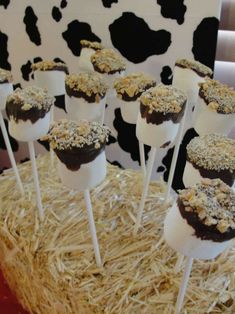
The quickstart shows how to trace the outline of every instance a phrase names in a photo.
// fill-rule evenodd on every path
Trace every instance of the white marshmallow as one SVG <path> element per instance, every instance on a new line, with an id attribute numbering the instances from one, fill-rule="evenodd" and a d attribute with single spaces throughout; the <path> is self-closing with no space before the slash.
<path id="1" fill-rule="evenodd" d="M 94 69 L 93 64 L 92 64 L 90 59 L 92 54 L 94 54 L 96 50 L 87 47 L 83 47 L 81 50 L 81 53 L 78 62 L 79 69 L 83 71 L 94 71 Z"/>
<path id="2" fill-rule="evenodd" d="M 196 183 L 200 183 L 203 178 L 200 173 L 198 169 L 194 168 L 191 162 L 186 161 L 186 164 L 184 169 L 183 178 L 183 182 L 185 187 L 190 187 L 196 184 Z"/>
<path id="3" fill-rule="evenodd" d="M 113 86 L 114 84 L 115 79 L 121 77 L 123 77 L 125 75 L 125 71 L 121 71 L 120 73 L 118 72 L 111 74 L 102 73 L 102 74 L 106 81 L 109 87 L 108 92 L 107 90 L 107 94 L 106 96 L 111 98 L 116 97 L 116 91 Z"/>
<path id="4" fill-rule="evenodd" d="M 106 160 L 105 151 L 101 152 L 94 160 L 88 163 L 82 164 L 80 168 L 76 171 L 72 171 L 67 168 L 66 165 L 59 160 L 58 167 L 59 174 L 61 179 L 62 183 L 68 187 L 77 190 L 82 191 L 86 189 L 91 189 L 99 184 L 105 179 L 106 175 Z"/>
<path id="5" fill-rule="evenodd" d="M 49 94 L 53 96 L 56 96 L 65 94 L 65 79 L 66 73 L 63 71 L 54 70 L 44 71 L 36 70 L 34 73 L 34 77 L 35 83 L 38 87 L 45 88 L 46 88 Z"/>
<path id="6" fill-rule="evenodd" d="M 118 98 L 118 102 L 120 106 L 121 113 L 124 121 L 131 124 L 136 124 L 140 105 L 139 103 L 140 102 L 136 100 L 134 101 L 125 101 L 121 99 Z"/>
<path id="7" fill-rule="evenodd" d="M 165 239 L 169 246 L 178 252 L 186 256 L 194 258 L 205 259 L 213 259 L 227 248 L 230 244 L 232 240 L 228 240 L 223 242 L 215 242 L 211 240 L 203 240 L 195 236 L 195 231 L 187 222 L 182 216 L 176 203 L 170 208 L 170 209 L 166 216 L 164 224 L 164 235 Z"/>
<path id="8" fill-rule="evenodd" d="M 20 141 L 32 141 L 36 140 L 45 135 L 46 135 L 49 130 L 50 124 L 50 111 L 46 113 L 46 115 L 42 118 L 38 119 L 35 123 L 33 123 L 29 120 L 23 121 L 25 120 L 18 120 L 17 122 L 12 118 L 14 117 L 10 116 L 9 123 L 9 132 L 11 136 Z"/>
<path id="9" fill-rule="evenodd" d="M 7 96 L 13 92 L 13 87 L 12 83 L 7 82 L 5 83 L 0 84 L 0 110 L 4 110 L 5 109 L 6 101 Z"/>
<path id="10" fill-rule="evenodd" d="M 66 110 L 70 119 L 75 121 L 77 120 L 81 120 L 85 119 L 89 121 L 94 121 L 99 122 L 101 121 L 104 110 L 105 110 L 106 98 L 107 97 L 102 98 L 99 103 L 90 103 L 85 100 L 85 99 L 73 96 L 71 97 L 66 94 L 65 97 Z"/>
<path id="11" fill-rule="evenodd" d="M 205 102 L 201 97 L 198 97 L 198 100 L 195 109 L 193 117 L 193 122 L 194 128 L 199 135 L 203 135 L 213 133 L 220 133 L 226 135 L 230 134 L 229 133 L 232 129 L 235 122 L 235 114 L 224 114 L 218 113 L 215 111 L 211 110 Z"/>
<path id="12" fill-rule="evenodd" d="M 173 123 L 170 119 L 169 121 L 165 121 L 162 123 L 158 125 L 150 123 L 147 123 L 145 119 L 142 118 L 140 112 L 138 114 L 136 129 L 136 135 L 139 141 L 143 143 L 152 147 L 160 147 L 164 144 L 169 141 L 172 143 L 174 141 L 178 131 L 179 125 L 179 123 Z"/>

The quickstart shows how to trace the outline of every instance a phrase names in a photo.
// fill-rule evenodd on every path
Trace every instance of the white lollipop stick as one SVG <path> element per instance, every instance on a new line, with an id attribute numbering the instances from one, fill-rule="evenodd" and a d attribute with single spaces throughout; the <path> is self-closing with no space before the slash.
<path id="1" fill-rule="evenodd" d="M 89 190 L 87 188 L 84 192 L 84 194 L 86 205 L 87 212 L 89 224 L 93 245 L 95 256 L 97 266 L 100 267 L 102 266 L 101 258 L 99 248 L 99 246 L 96 233 L 96 228 L 95 226 L 93 214 L 92 207 Z"/>
<path id="2" fill-rule="evenodd" d="M 143 173 L 143 177 L 145 177 L 146 173 L 145 158 L 144 148 L 144 144 L 140 141 L 139 142 L 139 150 L 140 158 L 142 173 Z"/>
<path id="3" fill-rule="evenodd" d="M 103 125 L 104 124 L 105 112 L 105 108 L 106 104 L 105 102 L 101 111 L 100 124 Z"/>
<path id="4" fill-rule="evenodd" d="M 15 173 L 16 180 L 19 187 L 20 191 L 23 197 L 24 194 L 24 191 L 21 179 L 20 178 L 18 170 L 16 164 L 12 149 L 10 143 L 9 139 L 5 125 L 1 110 L 0 111 L 0 124 L 2 131 L 3 136 L 7 149 L 10 161 L 13 169 Z"/>
<path id="5" fill-rule="evenodd" d="M 138 211 L 136 222 L 134 229 L 134 235 L 136 235 L 140 226 L 143 212 L 146 198 L 151 177 L 152 171 L 156 153 L 156 148 L 152 147 L 150 153 L 149 161 L 148 162 L 147 167 L 147 171 L 144 182 L 144 187 L 142 193 L 141 200 Z"/>
<path id="6" fill-rule="evenodd" d="M 39 183 L 38 174 L 36 164 L 35 153 L 33 141 L 29 141 L 28 143 L 30 158 L 32 165 L 32 170 L 33 176 L 36 192 L 37 200 L 37 204 L 39 212 L 39 216 L 42 221 L 44 217 L 44 212 L 41 199 L 41 195 Z"/>
<path id="7" fill-rule="evenodd" d="M 186 290 L 188 282 L 192 267 L 193 259 L 194 258 L 188 257 L 187 256 L 185 267 L 181 284 L 177 299 L 175 311 L 176 314 L 180 314 L 180 313 L 182 306 Z"/>
<path id="8" fill-rule="evenodd" d="M 50 123 L 53 123 L 54 121 L 54 106 L 53 104 L 50 110 Z M 52 167 L 54 164 L 54 153 L 53 149 L 50 148 L 50 161 Z"/>
<path id="9" fill-rule="evenodd" d="M 165 202 L 167 202 L 169 198 L 172 184 L 173 178 L 175 172 L 176 162 L 177 162 L 180 145 L 182 141 L 184 127 L 185 123 L 185 119 L 187 115 L 188 109 L 189 107 L 187 103 L 186 104 L 185 111 L 180 124 L 179 130 L 177 134 L 174 151 L 170 169 L 167 185 L 167 188 L 165 196 Z"/>
<path id="10" fill-rule="evenodd" d="M 182 264 L 184 260 L 184 255 L 183 255 L 179 253 L 177 254 L 177 258 L 178 256 L 177 261 L 174 268 L 175 273 L 178 273 L 180 270 Z"/>

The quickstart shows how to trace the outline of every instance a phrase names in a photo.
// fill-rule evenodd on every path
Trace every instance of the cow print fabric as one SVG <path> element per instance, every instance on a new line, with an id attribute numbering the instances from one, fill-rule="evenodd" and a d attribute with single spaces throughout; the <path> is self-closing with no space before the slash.
<path id="1" fill-rule="evenodd" d="M 45 59 L 64 62 L 68 65 L 70 73 L 75 73 L 79 71 L 79 58 L 81 51 L 80 39 L 102 42 L 105 47 L 114 47 L 127 61 L 127 73 L 143 71 L 156 77 L 156 81 L 171 85 L 173 74 L 174 63 L 177 58 L 193 58 L 213 68 L 219 20 L 218 21 L 220 4 L 218 0 L 173 0 L 167 1 L 159 0 L 135 1 L 101 0 L 89 1 L 73 0 L 33 1 L 29 4 L 28 0 L 15 1 L 5 0 L 0 0 L 0 67 L 12 71 L 14 78 L 14 87 L 23 87 L 34 84 L 34 79 L 31 67 L 32 63 Z M 140 169 L 139 145 L 135 134 L 135 125 L 128 124 L 123 119 L 117 99 L 113 98 L 107 98 L 105 122 L 112 130 L 106 150 L 107 158 L 110 163 L 123 168 Z M 167 181 L 173 151 L 173 147 L 157 150 L 157 158 L 152 177 L 162 176 Z M 188 125 L 181 147 L 173 184 L 175 190 L 182 187 L 182 174 L 185 162 L 185 148 L 191 138 L 198 134 Z M 18 162 L 28 157 L 27 144 L 19 143 L 10 136 L 10 140 Z M 64 95 L 57 95 L 55 107 L 55 119 L 66 117 Z M 0 132 L 0 170 L 10 166 L 7 156 L 3 139 Z M 49 149 L 48 144 L 38 140 L 35 144 L 37 153 L 43 153 Z M 150 148 L 145 146 L 145 156 L 147 161 Z"/>

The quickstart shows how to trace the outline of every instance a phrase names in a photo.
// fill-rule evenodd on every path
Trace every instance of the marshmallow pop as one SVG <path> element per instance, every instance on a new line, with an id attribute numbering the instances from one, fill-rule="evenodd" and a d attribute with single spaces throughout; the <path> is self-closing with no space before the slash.
<path id="1" fill-rule="evenodd" d="M 231 88 L 226 85 L 222 84 L 218 81 L 207 78 L 204 83 L 199 83 L 199 93 L 197 105 L 195 106 L 195 110 L 193 118 L 194 122 L 194 127 L 197 133 L 201 135 L 212 133 L 219 133 L 227 135 L 231 130 L 234 124 L 235 120 L 235 91 Z"/>
<path id="2" fill-rule="evenodd" d="M 13 86 L 12 84 L 13 78 L 10 72 L 6 70 L 0 68 L 0 125 L 2 132 L 3 137 L 6 145 L 10 161 L 15 174 L 16 180 L 19 188 L 22 195 L 24 195 L 23 185 L 22 184 L 16 164 L 13 152 L 11 146 L 6 128 L 2 114 L 2 110 L 6 109 L 5 108 L 6 100 L 7 96 L 13 92 Z"/>
<path id="3" fill-rule="evenodd" d="M 62 182 L 68 187 L 79 191 L 83 191 L 86 203 L 88 217 L 95 255 L 97 266 L 101 266 L 101 261 L 98 242 L 96 232 L 92 210 L 89 189 L 93 188 L 104 180 L 106 175 L 106 168 L 105 145 L 108 139 L 109 129 L 95 122 L 81 121 L 77 122 L 69 120 L 60 120 L 53 125 L 48 134 L 43 139 L 49 141 L 51 146 L 58 158 L 59 174 Z"/>
<path id="4" fill-rule="evenodd" d="M 80 120 L 85 119 L 89 121 L 95 121 L 99 122 L 103 124 L 105 108 L 106 100 L 106 94 L 108 87 L 104 78 L 100 74 L 93 72 L 85 72 L 78 74 L 73 74 L 66 76 L 65 84 L 66 92 L 65 100 L 66 104 L 66 110 L 71 120 Z"/>
<path id="5" fill-rule="evenodd" d="M 92 54 L 96 53 L 95 52 L 100 50 L 104 48 L 102 44 L 98 42 L 95 41 L 93 42 L 86 40 L 81 40 L 80 42 L 82 49 L 81 47 L 81 52 L 79 60 L 79 68 L 84 71 L 94 71 L 94 69 L 90 59 Z"/>
<path id="6" fill-rule="evenodd" d="M 224 182 L 230 186 L 233 186 L 235 179 L 235 140 L 219 134 L 209 134 L 193 138 L 187 146 L 187 152 L 186 163 L 183 176 L 183 181 L 186 188 L 200 182 L 204 178 L 211 178 L 209 179 L 220 178 Z"/>
<path id="7" fill-rule="evenodd" d="M 213 259 L 226 249 L 231 244 L 231 239 L 235 237 L 235 192 L 227 185 L 219 179 L 204 179 L 194 186 L 181 191 L 176 202 L 170 209 L 165 219 L 164 226 L 164 236 L 166 241 L 170 247 L 187 257 L 186 266 L 180 290 L 177 301 L 176 309 L 176 313 L 180 313 L 183 300 L 192 265 L 193 258 L 204 259 Z"/>
<path id="8" fill-rule="evenodd" d="M 124 75 L 126 68 L 126 64 L 123 58 L 117 53 L 112 49 L 108 49 L 106 47 L 105 49 L 99 50 L 94 53 L 91 57 L 91 62 L 95 71 L 102 74 L 106 79 L 108 83 L 110 89 L 109 92 L 109 96 L 112 97 L 115 95 L 113 88 L 114 80 L 119 77 Z"/>

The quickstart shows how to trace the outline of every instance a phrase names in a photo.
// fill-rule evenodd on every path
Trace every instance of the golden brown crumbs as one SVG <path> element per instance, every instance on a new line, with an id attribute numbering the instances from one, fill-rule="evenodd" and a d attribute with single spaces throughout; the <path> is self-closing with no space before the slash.
<path id="1" fill-rule="evenodd" d="M 56 62 L 51 60 L 45 60 L 32 64 L 32 66 L 31 67 L 33 71 L 38 71 L 36 70 L 43 71 L 52 70 L 57 68 L 64 69 L 65 72 L 68 72 L 68 68 L 65 63 L 60 62 Z"/>
<path id="2" fill-rule="evenodd" d="M 106 48 L 99 51 L 96 51 L 91 57 L 91 61 L 93 65 L 93 66 L 97 67 L 101 73 L 107 73 L 120 71 L 124 71 L 126 68 L 126 64 L 123 58 L 117 53 L 112 49 L 108 49 Z"/>
<path id="3" fill-rule="evenodd" d="M 181 66 L 185 68 L 191 69 L 204 75 L 204 76 L 208 76 L 211 77 L 213 73 L 213 72 L 210 68 L 203 64 L 199 62 L 194 60 L 184 59 L 178 59 L 177 61 L 176 59 L 175 65 L 177 65 Z"/>
<path id="4" fill-rule="evenodd" d="M 90 48 L 96 50 L 100 50 L 104 48 L 102 44 L 96 41 L 92 42 L 93 41 L 84 40 L 80 40 L 80 43 L 82 47 L 86 48 Z"/>
<path id="5" fill-rule="evenodd" d="M 4 82 L 8 83 L 6 82 L 11 83 L 13 81 L 13 77 L 10 71 L 8 71 L 4 69 L 0 68 L 0 83 L 6 83 Z"/>

